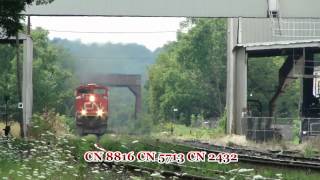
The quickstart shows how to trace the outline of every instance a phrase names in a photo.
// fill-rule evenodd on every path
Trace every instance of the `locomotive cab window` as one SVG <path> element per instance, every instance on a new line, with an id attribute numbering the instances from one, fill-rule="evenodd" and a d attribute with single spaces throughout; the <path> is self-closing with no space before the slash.
<path id="1" fill-rule="evenodd" d="M 87 94 L 91 93 L 90 89 L 80 89 L 79 88 L 78 93 L 83 94 Z"/>
<path id="2" fill-rule="evenodd" d="M 106 94 L 106 90 L 104 89 L 94 89 L 93 92 L 94 94 L 98 94 L 102 95 Z"/>

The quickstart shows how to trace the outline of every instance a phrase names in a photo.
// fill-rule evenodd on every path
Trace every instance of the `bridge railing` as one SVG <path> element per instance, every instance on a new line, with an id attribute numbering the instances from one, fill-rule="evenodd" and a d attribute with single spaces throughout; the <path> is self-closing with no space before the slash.
<path id="1" fill-rule="evenodd" d="M 320 118 L 302 118 L 301 121 L 301 135 L 304 136 L 320 136 Z"/>

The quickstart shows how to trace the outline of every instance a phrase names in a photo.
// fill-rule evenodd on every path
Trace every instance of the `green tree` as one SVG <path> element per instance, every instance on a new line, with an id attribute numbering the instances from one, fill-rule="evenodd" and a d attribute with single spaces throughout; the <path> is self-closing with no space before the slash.
<path id="1" fill-rule="evenodd" d="M 0 35 L 3 39 L 3 37 L 8 37 L 13 36 L 17 34 L 19 30 L 22 30 L 23 26 L 21 22 L 21 20 L 25 17 L 20 13 L 25 10 L 25 6 L 30 4 L 34 2 L 38 5 L 41 4 L 45 4 L 50 3 L 54 0 L 1 0 L 0 3 L 0 27 L 2 31 L 0 31 Z"/>
<path id="2" fill-rule="evenodd" d="M 38 28 L 32 32 L 32 36 L 34 43 L 33 84 L 34 82 L 34 111 L 37 112 L 45 111 L 53 108 L 59 111 L 57 112 L 70 114 L 73 104 L 73 92 L 77 81 L 74 75 L 74 70 L 75 62 L 73 58 L 62 48 L 55 45 L 50 42 L 48 38 L 48 31 Z"/>
<path id="3" fill-rule="evenodd" d="M 185 33 L 179 32 L 177 42 L 170 43 L 161 51 L 155 64 L 149 69 L 149 101 L 150 109 L 155 119 L 167 119 L 171 118 L 172 111 L 172 107 L 177 107 L 182 114 L 188 118 L 179 118 L 183 123 L 190 124 L 190 118 L 191 114 L 198 114 L 203 113 L 204 117 L 219 116 L 223 113 L 225 102 L 226 54 L 226 23 L 224 19 L 188 19 L 182 26 L 182 28 L 192 27 Z"/>
<path id="4" fill-rule="evenodd" d="M 262 116 L 269 116 L 269 102 L 276 92 L 278 85 L 279 70 L 282 65 L 284 61 L 284 57 L 267 57 L 265 58 L 253 58 L 248 60 L 248 99 L 257 100 L 261 101 L 262 107 Z M 277 100 L 276 104 L 275 115 L 279 117 L 294 117 L 298 116 L 299 92 L 300 94 L 299 86 L 299 82 L 298 80 L 289 85 Z"/>
<path id="5" fill-rule="evenodd" d="M 37 113 L 46 110 L 54 109 L 59 113 L 71 115 L 74 98 L 73 97 L 73 91 L 77 82 L 77 80 L 74 75 L 74 59 L 69 55 L 67 51 L 62 48 L 51 43 L 48 38 L 48 32 L 39 28 L 32 31 L 32 37 L 34 44 L 33 76 L 34 104 L 33 112 Z M 16 58 L 15 47 L 5 44 L 0 46 L 0 69 L 2 73 L 0 75 L 0 102 L 3 103 L 3 98 L 6 94 L 10 96 L 10 104 L 12 104 L 12 111 L 15 112 L 16 105 L 18 102 L 16 83 Z"/>

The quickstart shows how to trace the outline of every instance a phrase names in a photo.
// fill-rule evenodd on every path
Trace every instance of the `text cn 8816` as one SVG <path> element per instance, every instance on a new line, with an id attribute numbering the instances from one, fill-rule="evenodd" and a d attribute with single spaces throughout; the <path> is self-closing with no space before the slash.
<path id="1" fill-rule="evenodd" d="M 109 87 L 93 84 L 89 84 L 85 85 L 82 85 L 76 88 L 75 95 L 75 108 L 76 126 L 77 130 L 80 135 L 93 134 L 101 135 L 105 133 L 107 128 L 107 123 L 109 112 L 108 103 L 109 105 L 108 88 Z"/>

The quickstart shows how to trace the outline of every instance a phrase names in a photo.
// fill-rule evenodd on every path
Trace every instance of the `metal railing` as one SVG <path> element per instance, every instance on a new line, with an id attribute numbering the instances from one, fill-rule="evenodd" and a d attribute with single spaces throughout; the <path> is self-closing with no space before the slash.
<path id="1" fill-rule="evenodd" d="M 304 136 L 320 136 L 320 118 L 302 118 L 301 121 L 301 135 Z"/>

